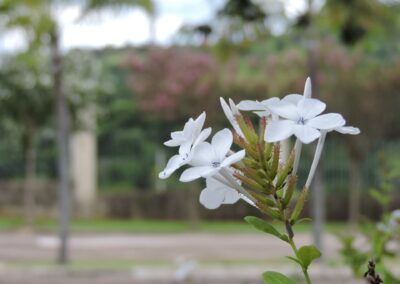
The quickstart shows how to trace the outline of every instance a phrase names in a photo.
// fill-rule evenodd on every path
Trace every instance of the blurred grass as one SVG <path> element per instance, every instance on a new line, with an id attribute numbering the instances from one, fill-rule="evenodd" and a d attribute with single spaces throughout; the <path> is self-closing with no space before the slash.
<path id="1" fill-rule="evenodd" d="M 53 261 L 21 260 L 9 262 L 6 264 L 10 267 L 25 269 L 40 268 L 58 268 L 74 270 L 100 270 L 104 271 L 109 270 L 122 270 L 131 269 L 137 267 L 152 267 L 175 268 L 177 264 L 175 259 L 167 260 L 149 259 L 151 260 L 121 260 L 117 259 L 99 260 L 92 259 L 90 260 L 75 260 L 66 265 L 60 265 Z M 291 263 L 284 258 L 277 258 L 275 259 L 270 259 L 256 260 L 252 259 L 224 260 L 205 260 L 197 261 L 198 264 L 203 267 L 211 267 L 222 266 L 226 267 L 245 266 L 265 266 L 266 264 L 283 265 L 290 265 Z"/>
<path id="2" fill-rule="evenodd" d="M 72 232 L 85 233 L 183 233 L 188 232 L 211 233 L 255 233 L 258 232 L 248 224 L 243 221 L 202 221 L 196 222 L 161 220 L 136 220 L 114 219 L 77 219 L 72 221 L 71 228 Z M 0 217 L 0 231 L 10 231 L 24 229 L 25 226 L 22 218 Z M 50 219 L 44 219 L 42 218 L 35 221 L 34 230 L 41 232 L 48 232 L 57 230 L 57 224 L 56 220 Z M 327 223 L 325 226 L 326 232 L 335 233 L 345 229 L 346 223 Z M 312 226 L 310 223 L 301 223 L 295 226 L 295 231 L 300 233 L 311 232 Z M 278 229 L 283 230 L 283 226 L 275 225 Z"/>

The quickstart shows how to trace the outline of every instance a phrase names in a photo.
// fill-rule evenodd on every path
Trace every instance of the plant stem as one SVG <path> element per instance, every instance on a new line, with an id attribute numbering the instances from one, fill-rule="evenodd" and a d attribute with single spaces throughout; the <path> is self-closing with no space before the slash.
<path id="1" fill-rule="evenodd" d="M 293 233 L 291 232 L 292 230 L 291 225 L 289 224 L 286 225 L 291 227 L 290 228 L 286 227 L 289 238 L 289 243 L 296 257 L 297 257 L 298 251 L 298 250 L 292 236 Z M 312 283 L 310 277 L 308 273 L 307 268 L 305 268 L 299 264 L 300 265 L 304 276 L 307 284 L 311 284 Z"/>

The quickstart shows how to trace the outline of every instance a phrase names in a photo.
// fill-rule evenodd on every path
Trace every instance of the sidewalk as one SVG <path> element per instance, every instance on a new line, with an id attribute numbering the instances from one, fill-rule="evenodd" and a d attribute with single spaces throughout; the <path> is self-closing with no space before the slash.
<path id="1" fill-rule="evenodd" d="M 149 234 L 84 234 L 74 235 L 71 239 L 71 265 L 64 267 L 54 265 L 58 241 L 54 235 L 31 235 L 16 233 L 0 233 L 0 284 L 59 284 L 69 283 L 86 284 L 115 284 L 136 283 L 141 284 L 194 283 L 227 284 L 261 284 L 260 275 L 264 270 L 274 270 L 292 274 L 297 274 L 297 268 L 282 255 L 291 255 L 291 250 L 280 241 L 272 237 L 261 234 L 216 234 L 202 233 L 153 235 Z M 342 267 L 333 268 L 320 262 L 310 273 L 318 284 L 343 283 L 358 283 L 350 278 L 350 271 Z M 325 235 L 325 258 L 337 259 L 336 252 L 339 246 L 335 236 Z M 300 233 L 296 238 L 299 245 L 312 243 L 310 237 Z M 189 277 L 182 282 L 175 281 L 178 270 Z"/>

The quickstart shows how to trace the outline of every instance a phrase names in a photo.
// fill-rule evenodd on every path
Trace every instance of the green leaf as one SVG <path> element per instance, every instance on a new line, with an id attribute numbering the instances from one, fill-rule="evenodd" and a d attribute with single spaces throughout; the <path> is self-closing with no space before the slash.
<path id="1" fill-rule="evenodd" d="M 287 256 L 285 257 L 295 262 L 301 266 L 304 266 L 302 264 L 297 258 L 289 256 Z"/>
<path id="2" fill-rule="evenodd" d="M 279 238 L 287 242 L 288 240 L 287 236 L 284 235 L 278 232 L 272 225 L 265 221 L 257 217 L 253 216 L 248 216 L 244 218 L 245 221 L 252 225 L 257 229 L 263 232 L 270 234 Z"/>
<path id="3" fill-rule="evenodd" d="M 303 218 L 299 219 L 296 223 L 309 222 L 313 221 L 312 220 L 311 218 Z"/>
<path id="4" fill-rule="evenodd" d="M 295 282 L 291 279 L 280 273 L 271 271 L 266 271 L 268 272 L 263 273 L 262 277 L 265 284 L 295 284 Z"/>
<path id="5" fill-rule="evenodd" d="M 303 268 L 307 269 L 309 265 L 310 265 L 312 261 L 320 257 L 321 256 L 321 252 L 314 246 L 310 245 L 311 246 L 304 246 L 299 249 L 297 253 L 297 256 L 298 258 L 301 262 L 303 266 Z"/>

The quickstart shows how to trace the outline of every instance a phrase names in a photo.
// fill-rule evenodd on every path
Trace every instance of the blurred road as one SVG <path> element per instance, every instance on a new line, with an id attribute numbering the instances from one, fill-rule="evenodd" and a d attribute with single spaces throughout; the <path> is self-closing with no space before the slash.
<path id="1" fill-rule="evenodd" d="M 57 239 L 54 235 L 40 235 L 17 233 L 0 233 L 0 284 L 35 283 L 46 284 L 83 283 L 109 284 L 136 283 L 225 283 L 233 284 L 237 283 L 260 284 L 260 274 L 267 269 L 291 273 L 296 273 L 296 268 L 282 255 L 291 255 L 290 249 L 277 239 L 260 234 L 210 234 L 206 233 L 153 235 L 149 234 L 84 234 L 74 235 L 71 240 L 71 252 L 72 264 L 65 268 L 52 265 L 58 244 Z M 315 283 L 357 283 L 354 281 L 345 282 L 351 272 L 342 268 L 331 268 L 321 262 L 311 273 L 315 279 L 321 279 Z M 335 252 L 340 246 L 333 235 L 325 235 L 325 258 L 337 258 Z M 311 243 L 310 236 L 301 234 L 295 237 L 299 245 Z M 179 273 L 188 275 L 187 279 L 180 282 L 176 280 Z"/>

